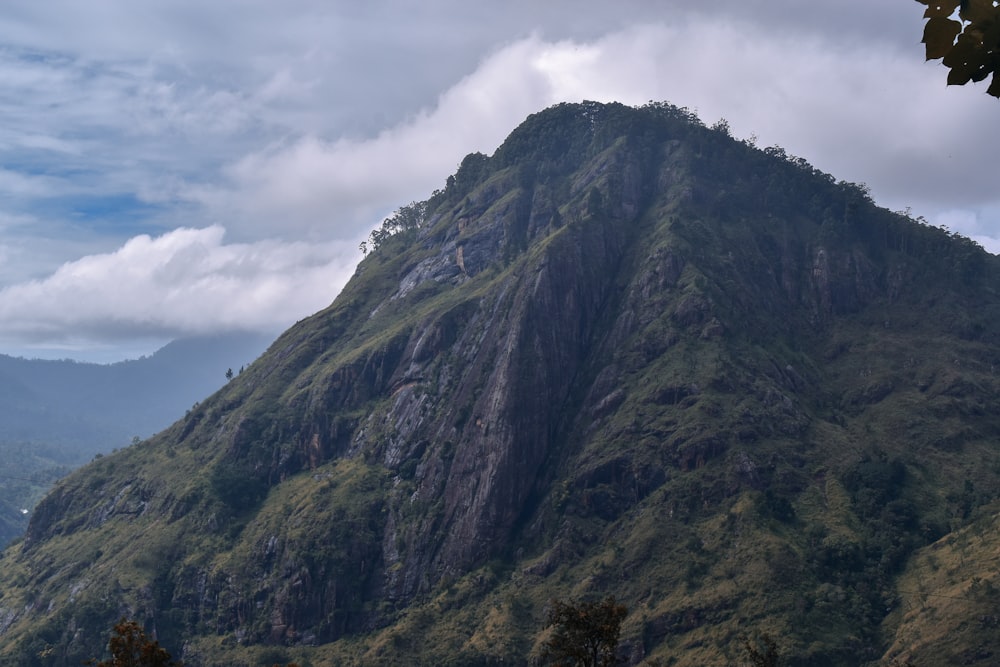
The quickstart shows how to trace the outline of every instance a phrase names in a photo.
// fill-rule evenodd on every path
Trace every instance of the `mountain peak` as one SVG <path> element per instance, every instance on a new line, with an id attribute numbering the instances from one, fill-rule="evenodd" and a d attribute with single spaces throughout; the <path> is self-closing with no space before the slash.
<path id="1" fill-rule="evenodd" d="M 631 107 L 589 103 L 559 105 L 529 117 L 492 156 L 469 155 L 444 188 L 385 224 L 353 278 L 330 307 L 292 327 L 251 367 L 162 434 L 76 472 L 39 505 L 25 540 L 3 554 L 0 655 L 26 657 L 43 641 L 57 646 L 68 662 L 96 653 L 100 633 L 122 615 L 143 619 L 192 666 L 307 659 L 317 664 L 393 662 L 480 664 L 501 660 L 524 664 L 536 653 L 547 599 L 616 594 L 631 610 L 623 627 L 622 657 L 632 664 L 653 658 L 691 665 L 734 659 L 733 637 L 748 627 L 781 631 L 784 646 L 800 663 L 849 664 L 888 651 L 901 620 L 890 616 L 896 580 L 929 542 L 961 528 L 996 497 L 1000 468 L 978 465 L 999 430 L 997 260 L 970 242 L 874 206 L 863 187 L 842 183 L 777 149 L 760 150 L 667 104 Z"/>

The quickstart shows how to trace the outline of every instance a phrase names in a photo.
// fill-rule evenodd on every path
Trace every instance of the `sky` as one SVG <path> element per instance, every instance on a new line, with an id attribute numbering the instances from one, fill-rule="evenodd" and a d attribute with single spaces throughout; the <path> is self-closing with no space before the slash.
<path id="1" fill-rule="evenodd" d="M 996 156 L 1000 154 L 1000 103 L 978 86 L 946 87 L 947 69 L 922 57 L 922 4 L 904 0 L 717 0 L 709 4 L 664 0 L 513 0 L 486 2 L 450 0 L 212 0 L 8 0 L 0 5 L 0 354 L 107 362 L 146 354 L 176 337 L 236 330 L 277 332 L 331 303 L 360 260 L 359 241 L 399 206 L 428 197 L 471 151 L 490 154 L 527 115 L 562 101 L 597 100 L 639 105 L 655 99 L 690 108 L 708 125 L 725 118 L 735 136 L 782 147 L 841 180 L 868 184 L 877 203 L 946 226 L 1000 253 L 1000 188 L 996 184 Z"/>

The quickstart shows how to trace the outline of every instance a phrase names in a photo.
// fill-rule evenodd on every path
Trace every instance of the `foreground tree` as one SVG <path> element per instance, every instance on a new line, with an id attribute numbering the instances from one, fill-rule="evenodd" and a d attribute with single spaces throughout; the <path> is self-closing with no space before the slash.
<path id="1" fill-rule="evenodd" d="M 617 663 L 615 652 L 618 644 L 621 624 L 627 613 L 627 609 L 616 601 L 614 597 L 610 596 L 599 602 L 581 602 L 576 604 L 553 601 L 547 620 L 546 627 L 554 627 L 551 638 L 544 645 L 542 657 L 544 663 L 558 667 L 610 667 Z"/>
<path id="2" fill-rule="evenodd" d="M 160 646 L 158 641 L 149 639 L 141 626 L 136 621 L 128 621 L 123 618 L 113 629 L 113 633 L 108 646 L 111 656 L 110 660 L 101 661 L 91 660 L 86 663 L 94 667 L 181 667 L 181 663 L 172 661 L 170 653 Z"/>
<path id="3" fill-rule="evenodd" d="M 756 641 L 751 640 L 748 636 L 741 637 L 745 655 L 749 663 L 753 667 L 778 667 L 781 663 L 781 656 L 779 652 L 777 643 L 769 634 L 765 633 L 758 637 Z"/>
<path id="4" fill-rule="evenodd" d="M 950 69 L 947 80 L 948 85 L 964 85 L 970 81 L 978 82 L 994 75 L 986 93 L 1000 99 L 1000 7 L 992 0 L 916 0 L 927 7 L 923 15 L 927 20 L 922 41 L 925 45 L 927 60 L 942 59 L 943 64 Z M 958 13 L 957 19 L 953 18 L 957 9 Z"/>

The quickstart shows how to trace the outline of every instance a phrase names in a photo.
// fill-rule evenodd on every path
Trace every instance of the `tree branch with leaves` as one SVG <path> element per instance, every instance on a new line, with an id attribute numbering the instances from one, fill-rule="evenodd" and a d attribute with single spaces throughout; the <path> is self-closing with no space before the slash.
<path id="1" fill-rule="evenodd" d="M 916 0 L 927 7 L 923 17 L 927 19 L 922 42 L 926 46 L 926 60 L 942 59 L 942 63 L 950 70 L 947 79 L 947 85 L 964 85 L 970 81 L 979 82 L 992 75 L 992 80 L 986 92 L 1000 99 L 1000 7 L 995 0 Z"/>

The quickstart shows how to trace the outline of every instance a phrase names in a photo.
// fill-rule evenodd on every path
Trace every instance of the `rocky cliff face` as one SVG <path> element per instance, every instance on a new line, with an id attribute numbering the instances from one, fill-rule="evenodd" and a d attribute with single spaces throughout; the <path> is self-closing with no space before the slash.
<path id="1" fill-rule="evenodd" d="M 702 126 L 685 111 L 661 104 L 639 109 L 589 103 L 556 107 L 529 118 L 492 156 L 470 155 L 445 189 L 428 200 L 420 227 L 382 240 L 332 306 L 286 332 L 261 359 L 159 437 L 94 463 L 62 483 L 37 509 L 24 541 L 5 552 L 0 577 L 0 654 L 19 664 L 66 664 L 99 652 L 100 632 L 123 614 L 146 622 L 191 665 L 268 663 L 292 658 L 325 664 L 526 662 L 533 651 L 547 598 L 615 592 L 630 605 L 622 656 L 634 664 L 653 655 L 695 665 L 733 657 L 732 634 L 747 626 L 782 629 L 790 655 L 817 664 L 854 664 L 859 651 L 876 658 L 889 644 L 894 575 L 917 549 L 959 524 L 957 493 L 973 484 L 965 519 L 996 497 L 998 474 L 973 464 L 976 455 L 1000 462 L 990 444 L 1000 431 L 995 365 L 1000 362 L 996 260 L 970 243 L 875 207 L 857 186 L 840 183 L 776 149 L 762 151 Z"/>

